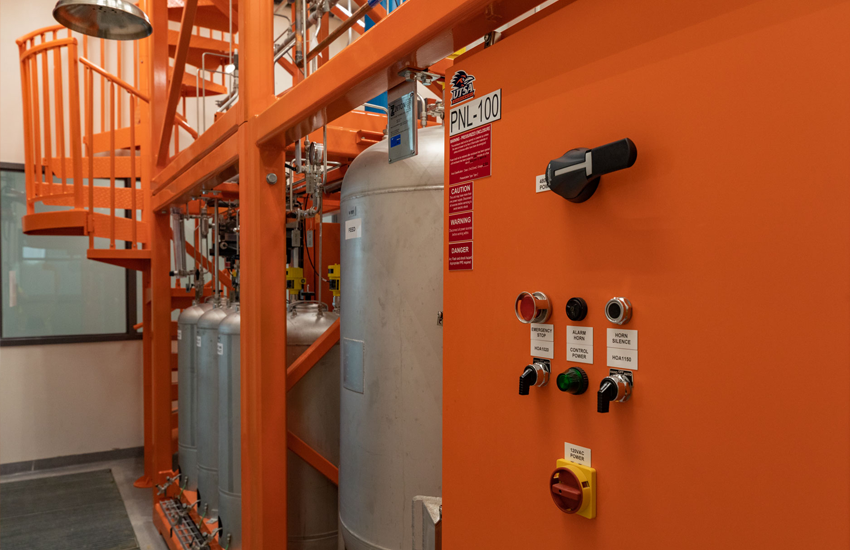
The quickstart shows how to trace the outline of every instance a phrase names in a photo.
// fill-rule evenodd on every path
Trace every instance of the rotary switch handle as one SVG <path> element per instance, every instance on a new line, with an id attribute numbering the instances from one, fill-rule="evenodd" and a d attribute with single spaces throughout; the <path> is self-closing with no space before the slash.
<path id="1" fill-rule="evenodd" d="M 624 402 L 630 399 L 632 388 L 632 380 L 622 374 L 615 374 L 613 373 L 602 380 L 600 384 L 600 388 L 597 395 L 597 411 L 600 413 L 608 413 L 611 401 Z"/>
<path id="2" fill-rule="evenodd" d="M 548 384 L 550 371 L 550 366 L 541 362 L 536 362 L 531 365 L 526 366 L 519 378 L 519 395 L 528 395 L 531 386 L 543 387 Z"/>
<path id="3" fill-rule="evenodd" d="M 567 468 L 560 467 L 555 470 L 550 478 L 550 489 L 552 498 L 556 506 L 563 512 L 572 514 L 577 512 L 581 508 L 583 500 L 583 494 L 582 485 L 576 474 Z"/>
<path id="4" fill-rule="evenodd" d="M 633 140 L 626 138 L 621 140 L 591 149 L 585 148 L 572 149 L 559 158 L 549 162 L 545 174 L 547 183 L 550 189 L 570 202 L 579 203 L 584 202 L 592 196 L 598 186 L 601 176 L 616 171 L 631 167 L 636 162 L 637 150 Z"/>

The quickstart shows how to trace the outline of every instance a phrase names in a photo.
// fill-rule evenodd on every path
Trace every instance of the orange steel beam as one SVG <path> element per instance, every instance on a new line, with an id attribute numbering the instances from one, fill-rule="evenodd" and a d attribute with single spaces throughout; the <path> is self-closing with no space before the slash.
<path id="1" fill-rule="evenodd" d="M 287 447 L 335 484 L 338 486 L 339 482 L 339 472 L 338 468 L 305 442 L 299 438 L 291 431 L 287 431 Z"/>
<path id="2" fill-rule="evenodd" d="M 392 13 L 392 18 L 378 24 L 304 81 L 296 84 L 284 98 L 279 99 L 258 117 L 258 133 L 262 144 L 284 135 L 287 144 L 313 131 L 403 81 L 398 73 L 408 67 L 428 67 L 440 61 L 455 51 L 537 5 L 540 0 L 517 0 L 495 3 L 490 0 L 409 0 Z M 377 15 L 379 10 L 373 9 L 369 16 Z"/>
<path id="3" fill-rule="evenodd" d="M 235 175 L 238 158 L 238 137 L 234 134 L 216 147 L 211 154 L 204 157 L 153 196 L 153 209 L 158 210 L 166 209 L 173 204 L 181 204 L 200 194 L 202 188 L 211 189 Z"/>
<path id="4" fill-rule="evenodd" d="M 170 219 L 168 215 L 154 212 L 150 219 L 151 255 L 150 286 L 151 303 L 150 324 L 144 324 L 151 329 L 151 406 L 153 450 L 153 484 L 164 483 L 165 472 L 170 471 L 172 462 L 171 405 L 171 293 L 169 272 L 171 267 L 170 248 L 171 234 Z M 168 56 L 167 34 L 168 24 L 167 12 L 168 8 L 167 0 L 148 0 L 148 12 L 153 28 L 153 33 L 149 40 L 150 56 L 150 98 L 151 128 L 163 128 L 166 119 L 164 106 L 167 102 L 167 78 Z M 155 164 L 160 135 L 151 131 L 146 163 Z M 155 501 L 161 498 L 154 494 Z"/>
<path id="5" fill-rule="evenodd" d="M 190 145 L 171 160 L 168 165 L 153 177 L 152 185 L 155 194 L 164 188 L 198 162 L 206 157 L 217 147 L 237 132 L 239 126 L 244 122 L 239 109 L 231 108 Z"/>
<path id="6" fill-rule="evenodd" d="M 335 345 L 340 341 L 340 323 L 338 318 L 303 354 L 286 369 L 286 390 L 290 391 L 300 379 Z"/>
<path id="7" fill-rule="evenodd" d="M 170 122 L 177 112 L 189 48 L 198 0 L 185 0 L 184 5 L 179 38 L 174 59 L 174 68 L 166 103 L 164 110 L 164 121 L 159 130 L 158 146 L 155 150 L 157 157 L 157 165 L 164 165 L 168 159 L 168 152 L 172 130 Z"/>
<path id="8" fill-rule="evenodd" d="M 281 183 L 272 186 L 266 182 L 266 174 L 274 171 L 283 180 L 285 153 L 280 147 L 259 148 L 254 126 L 255 116 L 274 102 L 273 39 L 273 0 L 242 0 L 239 11 L 240 49 L 240 97 L 233 109 L 245 123 L 238 130 L 240 179 L 239 189 L 240 211 L 241 310 L 244 329 L 241 348 L 241 391 L 242 521 L 243 549 L 260 550 L 285 546 L 287 539 L 287 505 L 287 481 L 286 370 L 279 367 L 286 357 L 286 316 L 280 314 L 287 306 L 285 286 L 279 283 L 286 275 L 286 255 L 273 253 L 286 238 L 286 186 Z"/>

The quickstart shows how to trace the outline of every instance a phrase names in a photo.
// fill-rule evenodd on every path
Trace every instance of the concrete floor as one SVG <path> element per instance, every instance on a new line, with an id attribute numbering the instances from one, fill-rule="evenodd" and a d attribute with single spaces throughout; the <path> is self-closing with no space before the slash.
<path id="1" fill-rule="evenodd" d="M 40 478 L 103 469 L 111 469 L 121 495 L 123 499 L 138 542 L 140 550 L 168 550 L 167 546 L 152 523 L 152 489 L 138 489 L 133 486 L 133 482 L 144 473 L 143 458 L 128 459 L 84 464 L 54 469 L 20 473 L 0 477 L 0 483 L 29 479 Z"/>

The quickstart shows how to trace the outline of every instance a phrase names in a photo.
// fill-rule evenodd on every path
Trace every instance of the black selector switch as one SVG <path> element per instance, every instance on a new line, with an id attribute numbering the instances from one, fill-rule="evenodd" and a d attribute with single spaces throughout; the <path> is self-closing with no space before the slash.
<path id="1" fill-rule="evenodd" d="M 550 365 L 540 362 L 535 362 L 531 365 L 526 366 L 521 375 L 519 381 L 519 395 L 528 395 L 531 386 L 543 387 L 548 384 L 550 372 Z"/>
<path id="2" fill-rule="evenodd" d="M 579 321 L 584 320 L 587 314 L 587 305 L 584 299 L 578 297 L 574 297 L 569 299 L 566 305 L 566 313 L 569 319 L 573 321 Z"/>
<path id="3" fill-rule="evenodd" d="M 637 150 L 634 142 L 627 138 L 591 149 L 585 148 L 572 149 L 559 158 L 549 162 L 545 174 L 547 183 L 550 189 L 570 202 L 579 203 L 583 202 L 590 198 L 597 188 L 602 175 L 631 167 L 636 162 Z"/>

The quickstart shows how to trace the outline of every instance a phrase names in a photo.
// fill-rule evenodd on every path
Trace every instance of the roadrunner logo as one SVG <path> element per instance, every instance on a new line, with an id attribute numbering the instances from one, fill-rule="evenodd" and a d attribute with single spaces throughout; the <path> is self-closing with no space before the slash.
<path id="1" fill-rule="evenodd" d="M 455 73 L 451 81 L 451 95 L 452 93 L 451 105 L 455 105 L 462 102 L 475 97 L 475 89 L 473 83 L 475 81 L 475 77 L 461 70 Z"/>

